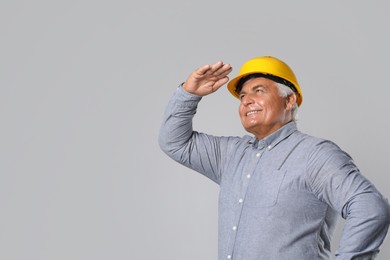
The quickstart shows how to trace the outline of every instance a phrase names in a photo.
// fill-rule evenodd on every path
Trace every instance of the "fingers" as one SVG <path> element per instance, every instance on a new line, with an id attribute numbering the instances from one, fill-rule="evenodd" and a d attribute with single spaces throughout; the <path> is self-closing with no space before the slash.
<path id="1" fill-rule="evenodd" d="M 224 65 L 225 64 L 221 61 L 219 61 L 211 65 L 210 66 L 210 71 L 208 71 L 212 74 L 216 72 L 221 69 Z"/>
<path id="2" fill-rule="evenodd" d="M 197 74 L 202 75 L 206 74 L 211 68 L 211 66 L 207 64 L 208 65 L 205 65 L 196 70 Z"/>
<path id="3" fill-rule="evenodd" d="M 183 87 L 187 92 L 195 94 L 200 96 L 204 96 L 214 92 L 217 90 L 229 80 L 228 75 L 232 70 L 232 67 L 228 64 L 224 64 L 221 60 L 213 64 L 208 64 L 201 67 L 194 71 L 187 79 L 184 83 Z"/>
<path id="4" fill-rule="evenodd" d="M 210 65 L 210 70 L 209 68 L 208 73 L 214 76 L 222 76 L 222 77 L 226 75 L 231 72 L 232 68 L 230 64 L 225 64 L 221 61 L 219 61 L 214 64 Z"/>
<path id="5" fill-rule="evenodd" d="M 204 86 L 205 88 L 210 90 L 210 93 L 217 91 L 217 90 L 229 81 L 229 77 L 225 76 L 224 77 L 217 79 L 214 81 L 208 81 Z"/>
<path id="6" fill-rule="evenodd" d="M 230 73 L 232 69 L 231 65 L 229 64 L 225 64 L 221 61 L 219 61 L 215 63 L 210 65 L 208 64 L 201 67 L 197 70 L 197 72 L 199 75 L 200 76 L 206 75 L 213 76 L 222 76 L 222 77 Z"/>
<path id="7" fill-rule="evenodd" d="M 215 72 L 215 75 L 220 77 L 224 77 L 228 75 L 232 70 L 233 69 L 230 64 L 224 64 L 222 67 Z"/>
<path id="8" fill-rule="evenodd" d="M 211 88 L 213 93 L 214 92 L 216 91 L 229 81 L 229 78 L 227 77 L 223 77 L 225 78 L 222 78 L 217 81 L 213 84 Z"/>

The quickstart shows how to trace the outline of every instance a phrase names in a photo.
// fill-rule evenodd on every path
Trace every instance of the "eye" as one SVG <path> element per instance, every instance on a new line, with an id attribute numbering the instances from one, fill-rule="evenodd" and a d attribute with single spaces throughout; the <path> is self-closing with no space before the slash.
<path id="1" fill-rule="evenodd" d="M 241 94 L 238 96 L 239 100 L 242 100 L 243 99 L 245 95 L 243 94 Z"/>
<path id="2" fill-rule="evenodd" d="M 258 93 L 264 93 L 265 92 L 264 88 L 259 87 L 255 89 L 255 92 Z"/>

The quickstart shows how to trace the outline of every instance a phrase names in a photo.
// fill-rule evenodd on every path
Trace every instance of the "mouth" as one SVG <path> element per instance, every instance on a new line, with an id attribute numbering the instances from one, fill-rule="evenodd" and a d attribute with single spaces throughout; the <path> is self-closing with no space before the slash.
<path id="1" fill-rule="evenodd" d="M 246 116 L 250 116 L 256 114 L 262 110 L 250 110 L 252 111 L 248 111 L 246 114 Z"/>

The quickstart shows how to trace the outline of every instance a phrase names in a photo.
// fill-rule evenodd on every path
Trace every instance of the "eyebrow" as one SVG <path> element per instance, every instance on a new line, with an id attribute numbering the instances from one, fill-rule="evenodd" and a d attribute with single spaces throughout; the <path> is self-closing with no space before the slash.
<path id="1" fill-rule="evenodd" d="M 267 87 L 265 85 L 261 84 L 257 84 L 253 86 L 249 89 L 252 90 L 259 88 L 262 88 L 267 89 Z M 243 94 L 241 93 L 246 93 L 246 92 L 242 90 L 243 88 L 241 90 L 238 94 L 239 95 Z"/>

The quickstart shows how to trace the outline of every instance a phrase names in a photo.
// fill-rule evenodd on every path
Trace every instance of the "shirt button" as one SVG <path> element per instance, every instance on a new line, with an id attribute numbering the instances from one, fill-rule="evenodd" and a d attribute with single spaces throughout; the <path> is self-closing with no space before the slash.
<path id="1" fill-rule="evenodd" d="M 228 254 L 227 259 L 231 259 L 232 257 L 233 256 L 229 255 Z"/>
<path id="2" fill-rule="evenodd" d="M 262 154 L 258 153 L 257 152 L 256 157 L 260 157 L 260 155 Z"/>
<path id="3" fill-rule="evenodd" d="M 249 179 L 250 177 L 251 179 L 251 175 L 249 173 L 246 177 Z"/>
<path id="4" fill-rule="evenodd" d="M 237 230 L 237 226 L 233 226 L 232 229 L 233 231 Z"/>
<path id="5" fill-rule="evenodd" d="M 239 203 L 243 203 L 243 199 L 241 197 L 238 201 Z"/>

